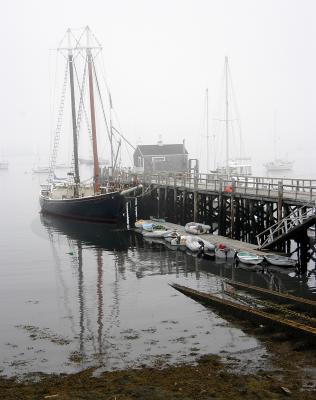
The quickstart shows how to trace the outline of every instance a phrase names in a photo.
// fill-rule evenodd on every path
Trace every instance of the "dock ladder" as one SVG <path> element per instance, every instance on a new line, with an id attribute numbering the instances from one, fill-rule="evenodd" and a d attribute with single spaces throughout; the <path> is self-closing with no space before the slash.
<path id="1" fill-rule="evenodd" d="M 301 231 L 307 230 L 311 226 L 316 224 L 316 209 L 315 204 L 309 203 L 297 209 L 290 214 L 279 222 L 273 225 L 262 232 L 256 236 L 259 249 L 265 249 L 272 248 L 276 245 L 292 238 L 298 234 Z"/>

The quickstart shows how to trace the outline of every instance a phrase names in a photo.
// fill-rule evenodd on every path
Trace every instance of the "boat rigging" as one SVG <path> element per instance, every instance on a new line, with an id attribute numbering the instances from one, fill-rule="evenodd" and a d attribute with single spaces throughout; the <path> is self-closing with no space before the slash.
<path id="1" fill-rule="evenodd" d="M 102 49 L 98 41 L 92 33 L 89 27 L 86 27 L 77 38 L 69 28 L 58 50 L 65 58 L 66 62 L 62 92 L 51 156 L 48 180 L 48 185 L 41 190 L 40 197 L 41 212 L 79 219 L 106 222 L 113 222 L 122 218 L 124 207 L 124 190 L 113 183 L 117 170 L 118 156 L 121 145 L 123 134 L 115 135 L 119 131 L 114 129 L 111 116 L 112 102 L 110 92 L 108 96 L 109 100 L 110 116 L 107 118 L 100 87 L 95 61 Z M 54 182 L 54 175 L 59 147 L 66 101 L 66 95 L 68 84 L 70 91 L 70 107 L 72 134 L 72 171 L 68 173 L 68 182 Z M 79 142 L 83 115 L 92 144 L 93 164 L 93 180 L 92 185 L 81 179 L 79 167 Z M 107 182 L 100 171 L 98 148 L 95 92 L 97 94 L 104 125 L 108 137 L 111 163 Z M 117 145 L 115 152 L 114 145 L 115 140 Z M 67 45 L 63 46 L 66 39 Z M 86 112 L 88 107 L 90 112 Z"/>

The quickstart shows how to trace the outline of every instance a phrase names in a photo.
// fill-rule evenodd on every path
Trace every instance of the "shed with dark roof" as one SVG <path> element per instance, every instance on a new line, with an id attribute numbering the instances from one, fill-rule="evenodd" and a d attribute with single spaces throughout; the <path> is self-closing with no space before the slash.
<path id="1" fill-rule="evenodd" d="M 163 144 L 160 140 L 156 145 L 138 145 L 134 153 L 134 168 L 135 172 L 148 174 L 160 172 L 173 172 L 175 173 L 180 172 L 182 173 L 187 171 L 188 165 L 188 153 L 185 147 L 185 143 L 177 144 Z"/>

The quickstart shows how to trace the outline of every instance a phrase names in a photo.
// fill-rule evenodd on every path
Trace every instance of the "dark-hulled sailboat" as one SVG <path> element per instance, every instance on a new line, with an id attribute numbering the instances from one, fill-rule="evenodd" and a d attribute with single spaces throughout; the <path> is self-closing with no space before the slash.
<path id="1" fill-rule="evenodd" d="M 62 96 L 50 163 L 50 171 L 47 185 L 42 187 L 40 194 L 40 204 L 42 213 L 46 213 L 76 219 L 103 222 L 115 222 L 122 219 L 125 202 L 123 192 L 107 187 L 102 187 L 100 181 L 100 170 L 98 154 L 94 92 L 94 84 L 102 102 L 94 60 L 94 55 L 102 49 L 98 42 L 91 42 L 95 39 L 88 26 L 73 47 L 71 43 L 73 38 L 71 30 L 67 30 L 68 43 L 67 47 L 58 47 L 66 59 L 66 66 Z M 73 171 L 69 173 L 67 181 L 54 181 L 53 177 L 57 156 L 66 88 L 69 84 L 70 88 L 73 153 Z M 89 120 L 89 130 L 92 140 L 93 164 L 93 184 L 83 184 L 80 180 L 78 150 L 78 140 L 81 118 L 80 113 L 85 112 L 85 104 L 83 99 L 86 85 L 88 94 L 86 101 L 89 105 L 90 113 L 90 118 L 85 114 L 86 120 Z M 78 70 L 75 63 L 76 59 L 84 60 L 82 84 L 78 84 L 79 90 L 75 85 L 78 81 Z M 110 145 L 111 151 L 112 173 L 114 169 L 113 160 L 118 158 L 113 157 L 112 141 Z M 75 96 L 76 88 L 80 95 L 77 110 Z M 82 41 L 85 36 L 87 45 L 82 46 Z M 111 141 L 113 135 L 108 129 L 108 135 Z M 103 103 L 101 105 L 102 110 L 105 118 Z M 107 130 L 109 125 L 105 122 Z"/>

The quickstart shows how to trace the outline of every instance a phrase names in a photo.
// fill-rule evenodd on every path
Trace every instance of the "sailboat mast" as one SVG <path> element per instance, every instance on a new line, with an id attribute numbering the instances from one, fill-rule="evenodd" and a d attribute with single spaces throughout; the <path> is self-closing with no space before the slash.
<path id="1" fill-rule="evenodd" d="M 70 28 L 68 31 L 68 52 L 69 74 L 70 79 L 71 99 L 72 125 L 73 129 L 73 141 L 74 163 L 74 170 L 75 174 L 74 177 L 75 187 L 75 191 L 74 196 L 78 198 L 79 192 L 78 186 L 80 183 L 79 169 L 78 154 L 78 145 L 77 130 L 76 115 L 75 100 L 74 85 L 73 62 L 73 55 L 70 40 Z"/>
<path id="2" fill-rule="evenodd" d="M 93 152 L 94 172 L 94 189 L 97 194 L 100 190 L 99 164 L 97 148 L 96 125 L 95 115 L 94 92 L 93 81 L 92 66 L 93 60 L 91 50 L 89 46 L 89 41 L 90 43 L 89 37 L 90 31 L 87 27 L 87 50 L 88 68 L 89 86 L 90 108 L 91 125 L 92 133 Z"/>
<path id="3" fill-rule="evenodd" d="M 110 114 L 110 138 L 111 156 L 111 170 L 112 180 L 114 180 L 115 174 L 114 170 L 113 149 L 113 132 L 112 115 L 112 101 L 111 94 L 109 91 L 109 96 Z"/>
<path id="4" fill-rule="evenodd" d="M 229 112 L 228 93 L 228 58 L 226 55 L 225 60 L 225 98 L 226 96 L 225 105 L 225 116 L 226 134 L 226 173 L 228 176 L 229 172 Z"/>
<path id="5" fill-rule="evenodd" d="M 276 110 L 274 110 L 273 117 L 273 134 L 274 152 L 274 160 L 278 159 L 277 158 L 276 148 L 277 142 L 277 114 Z"/>
<path id="6" fill-rule="evenodd" d="M 206 159 L 207 174 L 209 171 L 209 123 L 208 116 L 209 112 L 208 107 L 208 87 L 206 90 L 206 133 L 207 145 L 206 154 L 207 160 Z"/>

